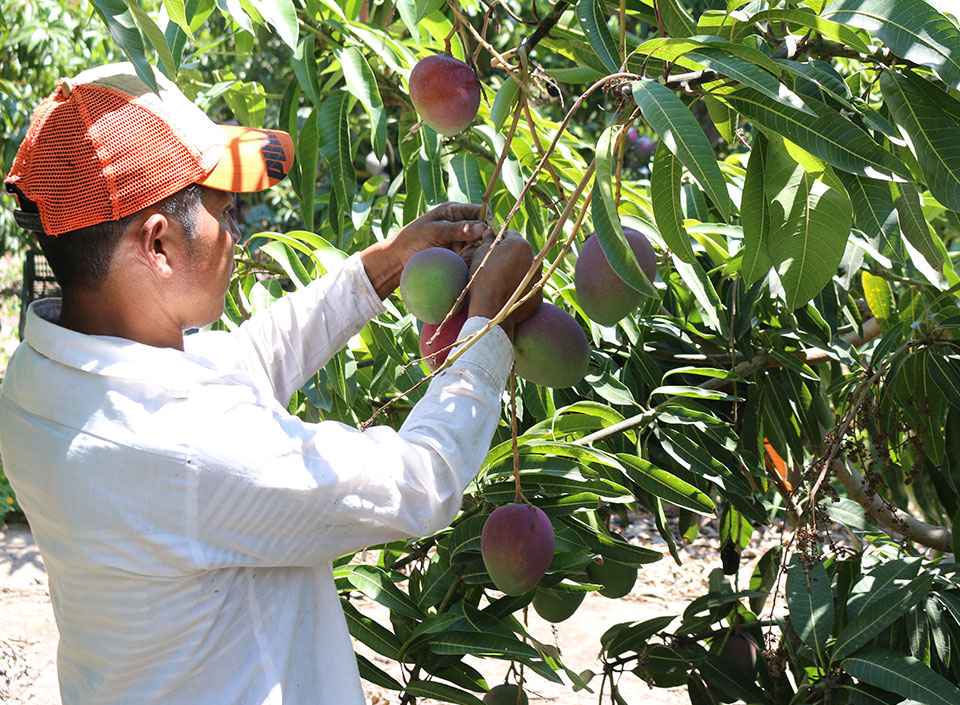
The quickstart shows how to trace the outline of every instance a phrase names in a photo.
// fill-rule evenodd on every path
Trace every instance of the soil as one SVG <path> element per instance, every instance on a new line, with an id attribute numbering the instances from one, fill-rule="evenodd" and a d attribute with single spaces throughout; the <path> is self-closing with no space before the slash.
<path id="1" fill-rule="evenodd" d="M 0 702 L 16 705 L 60 705 L 56 668 L 56 649 L 58 634 L 53 617 L 43 562 L 26 524 L 14 524 L 0 528 Z M 696 542 L 681 549 L 682 564 L 678 566 L 667 554 L 664 560 L 643 566 L 633 591 L 622 599 L 612 600 L 590 593 L 572 618 L 556 625 L 543 621 L 532 609 L 528 611 L 528 630 L 541 642 L 557 646 L 566 665 L 575 672 L 602 670 L 597 657 L 600 636 L 612 625 L 622 622 L 639 621 L 667 614 L 679 616 L 691 600 L 707 592 L 709 572 L 720 566 L 719 544 L 715 522 L 707 522 Z M 526 687 L 531 702 L 564 705 L 592 705 L 598 701 L 599 676 L 590 684 L 594 692 L 574 692 L 569 683 L 557 685 L 527 671 Z M 678 705 L 690 703 L 684 688 L 654 689 L 628 672 L 619 680 L 620 693 L 629 705 Z M 763 536 L 756 536 L 742 556 L 739 580 L 745 586 L 759 556 L 780 539 L 776 532 L 768 529 Z M 624 533 L 631 541 L 666 553 L 666 547 L 650 520 L 641 517 L 630 523 Z M 503 681 L 510 663 L 493 659 L 467 660 L 485 675 L 491 687 Z M 396 705 L 399 701 L 398 693 L 365 683 L 366 698 L 370 705 Z M 353 602 L 364 613 L 389 626 L 388 614 L 382 606 L 364 599 Z M 377 655 L 358 642 L 356 649 L 399 680 L 401 676 L 396 664 Z M 435 705 L 435 701 L 419 698 L 421 705 Z"/>

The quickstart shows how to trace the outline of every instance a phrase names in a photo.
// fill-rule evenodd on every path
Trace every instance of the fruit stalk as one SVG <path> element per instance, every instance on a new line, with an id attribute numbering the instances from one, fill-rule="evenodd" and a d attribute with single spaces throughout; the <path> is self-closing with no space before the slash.
<path id="1" fill-rule="evenodd" d="M 512 448 L 514 467 L 515 491 L 515 502 L 526 501 L 522 494 L 519 473 L 518 436 L 518 431 L 516 413 L 516 395 L 515 372 L 511 369 L 510 378 L 510 401 L 512 444 Z"/>

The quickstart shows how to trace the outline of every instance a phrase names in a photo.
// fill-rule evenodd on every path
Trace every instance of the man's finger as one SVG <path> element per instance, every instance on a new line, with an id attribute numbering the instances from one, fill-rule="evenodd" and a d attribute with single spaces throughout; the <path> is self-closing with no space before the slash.
<path id="1" fill-rule="evenodd" d="M 488 235 L 491 231 L 490 227 L 484 222 L 476 220 L 472 221 L 450 222 L 440 222 L 436 224 L 443 242 L 450 244 L 457 242 L 464 242 L 471 243 L 482 239 Z"/>
<path id="2" fill-rule="evenodd" d="M 477 204 L 469 204 L 450 202 L 446 202 L 433 209 L 430 213 L 437 221 L 475 221 L 479 220 L 481 210 L 481 206 Z"/>

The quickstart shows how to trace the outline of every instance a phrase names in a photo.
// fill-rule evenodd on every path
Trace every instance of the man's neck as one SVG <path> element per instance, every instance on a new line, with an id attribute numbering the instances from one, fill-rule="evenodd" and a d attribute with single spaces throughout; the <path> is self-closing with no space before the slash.
<path id="1" fill-rule="evenodd" d="M 156 315 L 147 307 L 131 306 L 113 296 L 107 291 L 75 291 L 63 293 L 59 325 L 83 334 L 119 337 L 155 347 L 167 347 L 183 350 L 183 330 L 164 317 Z"/>

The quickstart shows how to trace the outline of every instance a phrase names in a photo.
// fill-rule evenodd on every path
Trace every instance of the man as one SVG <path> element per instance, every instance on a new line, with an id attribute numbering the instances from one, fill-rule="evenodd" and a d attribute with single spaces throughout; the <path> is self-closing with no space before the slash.
<path id="1" fill-rule="evenodd" d="M 292 143 L 285 133 L 216 126 L 158 73 L 159 96 L 139 81 L 129 63 L 94 68 L 62 83 L 38 108 L 6 184 L 19 198 L 18 221 L 35 230 L 61 284 L 64 298 L 34 302 L 28 313 L 24 341 L 11 360 L 0 396 L 0 453 L 44 558 L 61 638 L 57 665 L 65 705 L 154 703 L 191 705 L 361 703 L 364 695 L 331 571 L 331 559 L 373 544 L 434 532 L 450 522 L 486 453 L 500 413 L 500 397 L 513 359 L 509 321 L 489 332 L 434 381 L 398 432 L 383 426 L 362 432 L 332 421 L 309 425 L 285 411 L 291 395 L 382 307 L 409 256 L 423 247 L 461 245 L 490 235 L 477 206 L 445 204 L 350 259 L 340 268 L 253 318 L 234 332 L 182 333 L 221 316 L 237 231 L 229 215 L 234 192 L 265 189 L 284 176 L 292 163 Z M 533 261 L 529 245 L 512 239 L 496 247 L 477 278 L 463 335 L 476 332 L 498 313 Z"/>

